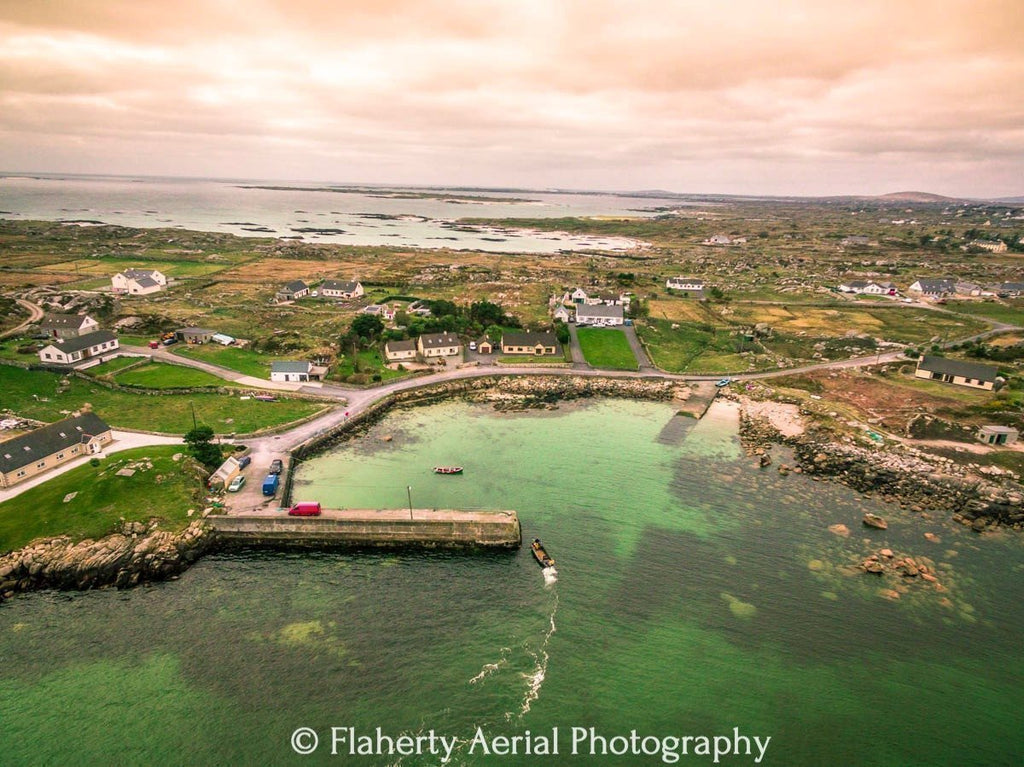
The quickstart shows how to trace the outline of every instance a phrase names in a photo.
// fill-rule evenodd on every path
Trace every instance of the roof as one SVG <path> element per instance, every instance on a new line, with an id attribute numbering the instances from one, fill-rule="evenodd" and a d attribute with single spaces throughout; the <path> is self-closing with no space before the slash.
<path id="1" fill-rule="evenodd" d="M 283 290 L 289 292 L 298 292 L 304 290 L 308 290 L 308 286 L 303 280 L 294 280 L 285 284 Z"/>
<path id="2" fill-rule="evenodd" d="M 845 285 L 852 288 L 864 288 L 871 284 L 870 282 L 862 280 L 853 280 L 842 283 Z"/>
<path id="3" fill-rule="evenodd" d="M 918 369 L 983 381 L 994 382 L 998 374 L 997 368 L 987 365 L 937 356 L 924 355 L 919 362 Z"/>
<path id="4" fill-rule="evenodd" d="M 424 348 L 434 348 L 456 346 L 460 345 L 460 341 L 457 335 L 445 332 L 445 333 L 424 334 L 419 337 L 420 342 Z"/>
<path id="5" fill-rule="evenodd" d="M 623 318 L 623 308 L 620 306 L 596 305 L 579 305 L 576 310 L 577 321 L 580 317 L 611 318 Z"/>
<path id="6" fill-rule="evenodd" d="M 49 344 L 65 353 L 71 353 L 83 350 L 96 345 L 116 340 L 116 336 L 111 331 L 105 330 L 100 330 L 80 336 L 67 339 L 58 343 Z"/>
<path id="7" fill-rule="evenodd" d="M 550 332 L 515 332 L 513 333 L 503 333 L 501 341 L 502 345 L 517 346 L 527 346 L 534 347 L 538 345 L 546 347 L 553 347 L 558 345 L 556 336 Z"/>
<path id="8" fill-rule="evenodd" d="M 138 269 L 131 268 L 123 271 L 122 273 L 126 278 L 138 280 L 145 278 L 151 278 L 158 270 Z"/>
<path id="9" fill-rule="evenodd" d="M 703 284 L 704 280 L 700 278 L 690 277 L 671 277 L 668 281 L 673 283 L 690 284 Z"/>
<path id="10" fill-rule="evenodd" d="M 984 425 L 980 427 L 980 431 L 996 434 L 1018 434 L 1019 432 L 1016 428 L 999 425 Z"/>
<path id="11" fill-rule="evenodd" d="M 308 373 L 312 364 L 307 361 L 276 361 L 271 363 L 271 373 Z"/>
<path id="12" fill-rule="evenodd" d="M 417 346 L 415 339 L 411 339 L 407 340 L 389 340 L 385 345 L 386 351 L 397 352 L 402 351 L 407 352 L 416 350 Z"/>
<path id="13" fill-rule="evenodd" d="M 360 284 L 356 281 L 325 280 L 321 286 L 321 290 L 335 290 L 343 292 L 354 292 Z"/>
<path id="14" fill-rule="evenodd" d="M 1020 282 L 1005 282 L 1000 285 L 998 289 L 1005 291 L 1024 292 L 1024 283 Z"/>
<path id="15" fill-rule="evenodd" d="M 923 291 L 937 291 L 942 290 L 951 291 L 955 288 L 952 280 L 943 278 L 939 279 L 929 278 L 923 278 L 916 281 L 921 287 Z"/>
<path id="16" fill-rule="evenodd" d="M 42 327 L 63 328 L 80 328 L 86 319 L 90 318 L 85 314 L 47 314 L 40 323 Z"/>
<path id="17" fill-rule="evenodd" d="M 0 443 L 0 472 L 6 473 L 40 460 L 61 450 L 88 441 L 89 438 L 110 430 L 109 426 L 98 416 L 90 411 L 75 417 L 67 418 L 10 440 Z"/>

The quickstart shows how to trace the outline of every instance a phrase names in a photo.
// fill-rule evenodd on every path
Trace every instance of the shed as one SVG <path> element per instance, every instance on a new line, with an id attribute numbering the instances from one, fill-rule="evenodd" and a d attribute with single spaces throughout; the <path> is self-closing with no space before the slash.
<path id="1" fill-rule="evenodd" d="M 980 442 L 990 445 L 1011 445 L 1017 442 L 1019 433 L 1016 428 L 998 425 L 984 425 L 979 428 L 976 437 Z"/>

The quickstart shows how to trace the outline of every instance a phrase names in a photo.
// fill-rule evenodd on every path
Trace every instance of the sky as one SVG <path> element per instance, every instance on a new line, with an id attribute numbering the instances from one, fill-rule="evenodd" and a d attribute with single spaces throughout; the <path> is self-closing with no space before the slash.
<path id="1" fill-rule="evenodd" d="M 268 0 L 0 0 L 0 171 L 192 176 L 362 183 L 627 190 L 662 189 L 685 193 L 814 195 L 873 194 L 912 190 L 962 197 L 1024 196 L 1024 0 Z"/>

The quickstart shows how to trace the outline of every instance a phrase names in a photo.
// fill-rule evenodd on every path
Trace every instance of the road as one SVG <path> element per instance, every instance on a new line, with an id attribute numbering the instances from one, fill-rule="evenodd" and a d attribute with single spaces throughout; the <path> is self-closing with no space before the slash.
<path id="1" fill-rule="evenodd" d="M 41 307 L 26 300 L 20 299 L 15 299 L 19 305 L 28 310 L 30 314 L 29 318 L 17 326 L 1 333 L 0 338 L 4 338 L 16 335 L 29 325 L 37 322 L 42 319 L 45 313 Z"/>

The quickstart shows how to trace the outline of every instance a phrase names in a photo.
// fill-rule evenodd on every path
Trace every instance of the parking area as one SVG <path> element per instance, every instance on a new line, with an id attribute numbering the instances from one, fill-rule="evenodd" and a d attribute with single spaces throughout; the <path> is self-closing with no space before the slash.
<path id="1" fill-rule="evenodd" d="M 278 451 L 261 446 L 251 453 L 251 463 L 242 471 L 247 480 L 239 492 L 224 492 L 225 513 L 250 513 L 254 511 L 280 508 L 285 483 L 290 469 L 288 453 L 283 451 Z M 270 471 L 271 464 L 274 459 L 280 459 L 283 465 L 278 488 L 274 496 L 264 496 L 262 490 L 263 481 Z"/>

